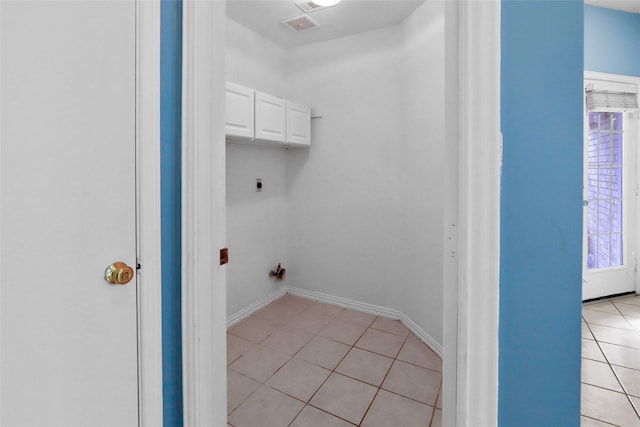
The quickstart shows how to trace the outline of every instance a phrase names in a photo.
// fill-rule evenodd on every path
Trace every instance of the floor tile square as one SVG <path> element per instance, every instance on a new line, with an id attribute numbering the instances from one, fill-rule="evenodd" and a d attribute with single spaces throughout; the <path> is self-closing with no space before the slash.
<path id="1" fill-rule="evenodd" d="M 614 344 L 633 348 L 640 349 L 640 336 L 637 332 L 604 326 L 590 324 L 591 331 L 598 342 Z"/>
<path id="2" fill-rule="evenodd" d="M 301 305 L 307 307 L 314 303 L 314 301 L 304 298 L 288 293 L 287 293 L 276 301 L 278 301 L 278 302 L 295 305 Z"/>
<path id="3" fill-rule="evenodd" d="M 610 364 L 640 370 L 640 350 L 608 343 L 600 343 L 600 346 L 603 352 Z"/>
<path id="4" fill-rule="evenodd" d="M 304 311 L 285 325 L 285 329 L 296 330 L 302 330 L 314 334 L 316 334 L 326 327 L 333 319 L 333 318 L 315 313 L 310 311 Z"/>
<path id="5" fill-rule="evenodd" d="M 608 389 L 622 393 L 624 392 L 610 365 L 608 363 L 604 363 L 587 359 L 582 359 L 582 366 L 581 373 L 582 371 L 581 381 L 584 383 Z"/>
<path id="6" fill-rule="evenodd" d="M 229 415 L 229 422 L 236 427 L 269 427 L 287 426 L 297 415 L 305 404 L 297 400 L 275 390 L 267 386 L 262 386 Z"/>
<path id="7" fill-rule="evenodd" d="M 393 359 L 353 347 L 335 370 L 344 375 L 357 379 L 375 386 L 379 386 L 381 384 L 393 362 Z"/>
<path id="8" fill-rule="evenodd" d="M 400 361 L 396 360 L 392 366 L 386 378 L 383 383 L 382 388 L 384 389 L 421 402 L 434 407 L 439 392 L 442 377 L 441 373 L 416 366 Z"/>
<path id="9" fill-rule="evenodd" d="M 311 406 L 307 405 L 293 422 L 290 427 L 353 427 L 353 425 L 345 421 Z"/>
<path id="10" fill-rule="evenodd" d="M 582 358 L 594 360 L 602 362 L 607 362 L 597 342 L 593 340 L 586 339 L 582 338 Z"/>
<path id="11" fill-rule="evenodd" d="M 344 307 L 339 306 L 320 302 L 316 302 L 309 306 L 308 310 L 322 315 L 334 318 L 340 314 L 344 309 Z"/>
<path id="12" fill-rule="evenodd" d="M 302 347 L 314 337 L 312 333 L 300 330 L 291 330 L 281 329 L 274 332 L 261 343 L 262 345 L 273 348 L 283 353 L 292 355 L 299 351 Z"/>
<path id="13" fill-rule="evenodd" d="M 423 404 L 383 390 L 379 391 L 361 425 L 363 427 L 388 427 L 392 426 L 413 427 L 423 427 L 427 425 L 431 419 L 434 409 L 433 407 Z"/>
<path id="14" fill-rule="evenodd" d="M 410 334 L 404 344 L 400 352 L 397 357 L 400 360 L 429 369 L 442 372 L 442 359 L 425 344 L 417 338 L 414 334 Z"/>
<path id="15" fill-rule="evenodd" d="M 628 396 L 631 401 L 633 406 L 635 407 L 637 411 L 640 410 L 640 398 L 637 398 L 639 397 L 628 395 L 630 396 Z"/>
<path id="16" fill-rule="evenodd" d="M 377 317 L 376 319 L 370 327 L 370 328 L 394 334 L 405 337 L 410 333 L 409 329 L 399 320 L 395 320 L 381 317 Z"/>
<path id="17" fill-rule="evenodd" d="M 240 337 L 255 343 L 259 343 L 272 333 L 278 326 L 274 321 L 266 319 L 250 316 L 250 317 L 242 321 L 238 324 L 232 327 L 229 331 L 230 334 Z"/>
<path id="18" fill-rule="evenodd" d="M 611 301 L 600 301 L 602 302 L 589 303 L 583 304 L 583 309 L 587 309 L 597 311 L 605 312 L 609 313 L 620 314 L 619 312 Z"/>
<path id="19" fill-rule="evenodd" d="M 373 329 L 368 329 L 355 345 L 359 348 L 390 357 L 395 358 L 399 352 L 405 340 L 404 337 L 389 333 Z"/>
<path id="20" fill-rule="evenodd" d="M 640 371 L 623 367 L 617 366 L 612 366 L 612 368 L 620 382 L 621 382 L 625 392 L 630 395 L 640 398 Z"/>
<path id="21" fill-rule="evenodd" d="M 295 305 L 275 302 L 253 314 L 252 316 L 269 320 L 275 322 L 279 327 L 301 313 L 305 310 L 305 306 Z"/>
<path id="22" fill-rule="evenodd" d="M 358 425 L 364 416 L 371 402 L 376 394 L 377 389 L 369 385 L 353 379 L 343 376 L 339 374 L 333 373 L 322 386 L 311 400 L 310 404 L 351 422 Z"/>
<path id="23" fill-rule="evenodd" d="M 625 319 L 629 322 L 636 332 L 640 332 L 640 318 L 634 317 L 625 317 Z"/>
<path id="24" fill-rule="evenodd" d="M 362 335 L 366 330 L 368 329 L 364 326 L 338 319 L 333 319 L 319 334 L 320 336 L 352 346 Z"/>
<path id="25" fill-rule="evenodd" d="M 366 313 L 350 309 L 344 309 L 337 317 L 338 319 L 368 327 L 371 325 L 376 318 L 376 316 L 371 314 Z"/>
<path id="26" fill-rule="evenodd" d="M 583 321 L 581 322 L 582 326 L 582 338 L 593 340 L 595 339 L 592 334 L 587 325 L 586 322 Z"/>
<path id="27" fill-rule="evenodd" d="M 279 352 L 271 348 L 260 345 L 257 345 L 231 364 L 229 367 L 235 371 L 250 377 L 256 381 L 263 382 L 270 378 L 275 372 L 289 360 L 290 356 Z"/>
<path id="28" fill-rule="evenodd" d="M 590 418 L 583 416 L 581 416 L 581 420 L 580 427 L 612 427 L 612 425 L 608 423 L 606 423 Z"/>
<path id="29" fill-rule="evenodd" d="M 348 352 L 350 347 L 344 344 L 322 337 L 315 337 L 300 350 L 295 356 L 295 357 L 328 369 L 333 370 Z"/>
<path id="30" fill-rule="evenodd" d="M 614 314 L 597 311 L 589 310 L 585 308 L 583 311 L 583 317 L 586 322 L 590 325 L 594 324 L 599 325 L 629 330 L 633 330 L 634 329 L 624 316 L 618 313 Z"/>
<path id="31" fill-rule="evenodd" d="M 640 306 L 636 304 L 631 304 L 619 302 L 615 302 L 614 304 L 618 309 L 624 316 L 635 317 L 640 317 Z"/>
<path id="32" fill-rule="evenodd" d="M 331 373 L 331 371 L 295 358 L 290 360 L 275 373 L 266 383 L 275 389 L 306 402 L 310 399 Z"/>
<path id="33" fill-rule="evenodd" d="M 262 384 L 250 378 L 240 374 L 228 368 L 227 373 L 227 413 L 229 414 L 240 405 L 243 401 L 260 387 Z"/>
<path id="34" fill-rule="evenodd" d="M 640 426 L 640 420 L 628 399 L 626 395 L 586 384 L 582 384 L 581 399 L 581 411 L 584 416 L 592 418 L 620 426 L 631 427 L 635 427 Z"/>
<path id="35" fill-rule="evenodd" d="M 252 342 L 236 336 L 231 334 L 227 334 L 227 365 L 238 359 L 241 356 L 256 345 L 256 344 Z"/>
<path id="36" fill-rule="evenodd" d="M 640 306 L 640 295 L 632 295 L 624 297 L 613 300 L 613 303 L 620 303 Z"/>
<path id="37" fill-rule="evenodd" d="M 434 412 L 430 427 L 442 427 L 442 410 L 437 408 Z"/>

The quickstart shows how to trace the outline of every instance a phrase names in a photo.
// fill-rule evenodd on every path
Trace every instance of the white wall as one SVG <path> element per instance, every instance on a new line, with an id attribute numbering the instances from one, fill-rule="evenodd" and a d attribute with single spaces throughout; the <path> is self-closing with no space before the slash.
<path id="1" fill-rule="evenodd" d="M 287 234 L 286 160 L 286 150 L 279 148 L 227 144 L 226 160 L 227 206 L 227 237 L 230 253 L 227 275 L 227 313 L 231 315 L 274 292 L 287 281 L 274 282 L 267 274 L 280 261 L 287 267 Z M 231 20 L 227 20 L 226 80 L 275 95 L 284 96 L 285 81 L 284 77 L 285 51 L 278 46 Z M 261 178 L 263 182 L 263 192 L 255 192 L 256 178 Z"/>
<path id="2" fill-rule="evenodd" d="M 290 50 L 287 56 L 287 86 L 289 98 L 312 106 L 314 114 L 323 117 L 313 121 L 311 150 L 290 150 L 288 159 L 289 201 L 289 279 L 291 285 L 399 310 L 405 313 L 437 341 L 442 344 L 443 247 L 444 75 L 444 2 L 426 2 L 402 25 Z"/>
<path id="3" fill-rule="evenodd" d="M 403 311 L 441 345 L 443 320 L 444 150 L 444 2 L 429 1 L 416 10 L 402 25 L 285 51 L 229 19 L 226 79 L 311 106 L 314 114 L 323 117 L 312 121 L 312 147 L 308 149 L 280 149 L 227 145 L 227 233 L 231 259 L 228 272 L 228 314 L 232 314 L 276 290 L 266 275 L 275 261 L 284 261 L 289 285 Z M 266 190 L 255 193 L 255 178 L 263 178 Z"/>
<path id="4" fill-rule="evenodd" d="M 259 90 L 274 95 L 283 96 L 286 86 L 284 78 L 285 70 L 285 50 L 279 46 L 232 20 L 227 18 L 226 23 L 226 63 L 225 68 L 226 80 Z"/>

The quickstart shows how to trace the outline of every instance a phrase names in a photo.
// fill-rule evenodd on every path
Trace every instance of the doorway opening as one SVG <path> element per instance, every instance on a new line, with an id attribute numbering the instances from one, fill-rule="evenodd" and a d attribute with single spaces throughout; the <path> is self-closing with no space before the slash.
<path id="1" fill-rule="evenodd" d="M 583 292 L 582 331 L 582 382 L 581 387 L 582 405 L 581 412 L 583 424 L 602 422 L 618 425 L 640 425 L 640 365 L 634 362 L 640 354 L 640 297 L 636 296 L 637 264 L 636 246 L 638 229 L 636 215 L 638 199 L 638 79 L 587 72 L 585 78 L 584 185 Z"/>

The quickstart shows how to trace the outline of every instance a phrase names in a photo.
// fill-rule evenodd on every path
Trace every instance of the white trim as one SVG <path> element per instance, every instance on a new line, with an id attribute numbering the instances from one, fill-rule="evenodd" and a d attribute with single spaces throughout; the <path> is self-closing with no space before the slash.
<path id="1" fill-rule="evenodd" d="M 182 303 L 184 423 L 185 427 L 198 426 L 224 426 L 227 419 L 225 329 L 226 307 L 226 269 L 218 265 L 218 249 L 225 245 L 225 154 L 224 119 L 224 79 L 225 2 L 213 1 L 185 0 L 183 4 L 183 52 L 182 118 Z"/>
<path id="2" fill-rule="evenodd" d="M 335 305 L 370 314 L 395 320 L 399 320 L 412 332 L 436 353 L 441 359 L 443 354 L 442 347 L 437 341 L 405 314 L 397 310 L 340 297 L 330 295 L 297 287 L 287 286 L 275 292 L 232 315 L 227 318 L 227 329 L 231 327 L 249 316 L 287 293 L 297 296 L 312 300 Z"/>
<path id="3" fill-rule="evenodd" d="M 226 320 L 226 326 L 227 330 L 254 313 L 268 305 L 286 294 L 289 288 L 282 288 L 240 310 L 232 315 L 228 316 Z"/>
<path id="4" fill-rule="evenodd" d="M 501 156 L 500 129 L 500 1 L 459 1 L 460 50 L 459 77 L 460 90 L 459 95 L 460 118 L 459 129 L 459 219 L 458 322 L 456 426 L 465 427 L 497 426 L 498 390 L 498 348 L 500 231 L 500 178 Z"/>
<path id="5" fill-rule="evenodd" d="M 136 93 L 137 164 L 138 242 L 138 255 L 142 268 L 137 280 L 138 292 L 138 309 L 139 425 L 143 427 L 162 426 L 163 414 L 162 375 L 162 324 L 161 301 L 160 216 L 160 1 L 136 0 L 136 7 Z"/>
<path id="6" fill-rule="evenodd" d="M 599 72 L 584 70 L 584 80 L 588 80 L 597 81 L 608 83 L 631 84 L 636 86 L 640 85 L 640 77 L 631 76 Z"/>
<path id="7" fill-rule="evenodd" d="M 443 358 L 442 423 L 446 426 L 456 426 L 457 393 L 458 303 L 458 273 L 459 243 L 458 239 L 459 217 L 458 199 L 459 187 L 459 100 L 459 1 L 445 2 L 445 126 L 445 141 L 443 187 L 444 192 L 443 211 L 443 237 L 444 243 L 443 266 Z"/>
<path id="8" fill-rule="evenodd" d="M 456 372 L 451 372 L 446 361 L 443 375 L 445 391 L 455 390 L 455 419 L 449 415 L 454 408 L 444 407 L 444 424 L 465 427 L 497 426 L 498 364 L 499 231 L 500 158 L 501 152 L 499 131 L 500 43 L 500 1 L 458 1 L 459 17 L 459 159 L 459 249 L 457 310 L 445 309 L 445 325 L 456 325 L 457 337 L 445 336 L 445 340 L 456 339 Z M 226 385 L 207 368 L 226 369 L 225 362 L 218 357 L 224 347 L 224 332 L 225 318 L 215 317 L 215 301 L 197 294 L 204 290 L 217 296 L 224 291 L 224 282 L 211 280 L 211 260 L 216 259 L 212 250 L 216 241 L 203 213 L 211 213 L 211 191 L 218 197 L 224 190 L 211 190 L 217 184 L 199 179 L 200 187 L 193 187 L 198 170 L 190 169 L 183 183 L 184 221 L 183 272 L 191 272 L 183 280 L 183 327 L 185 426 L 223 426 L 226 416 Z M 183 144 L 200 144 L 205 150 L 199 157 L 189 156 L 192 162 L 197 159 L 199 168 L 213 168 L 215 163 L 204 146 L 188 133 L 210 131 L 210 121 L 216 119 L 211 106 L 214 99 L 208 86 L 214 81 L 224 83 L 224 76 L 213 75 L 212 58 L 221 47 L 215 46 L 215 35 L 220 26 L 206 25 L 215 14 L 224 13 L 224 2 L 204 2 L 186 0 L 183 4 L 184 22 L 183 33 L 184 79 Z M 193 120 L 198 105 L 197 115 L 207 119 L 200 122 Z M 195 258 L 206 258 L 210 259 L 198 263 Z M 217 3 L 222 10 L 212 11 Z M 197 54 L 199 64 L 192 58 Z"/>
<path id="9" fill-rule="evenodd" d="M 640 77 L 598 72 L 586 70 L 584 72 L 584 84 L 597 82 L 604 84 L 605 88 L 608 85 L 631 85 L 637 89 L 640 88 Z M 640 224 L 635 224 L 635 249 L 632 259 L 637 265 L 638 259 L 638 250 L 640 247 Z M 583 221 L 583 243 L 582 266 L 583 275 L 586 271 L 586 266 L 585 257 L 587 248 L 586 241 L 586 221 Z M 637 187 L 640 180 L 640 150 L 636 150 L 635 161 L 636 176 L 634 185 Z M 634 291 L 637 295 L 640 291 L 640 286 L 637 268 L 634 274 Z M 636 218 L 639 211 L 640 213 L 640 198 L 636 195 L 635 199 L 636 203 Z M 636 126 L 636 149 L 640 139 L 640 127 Z M 584 128 L 585 136 L 588 129 L 588 124 L 585 120 Z M 586 115 L 586 106 L 583 99 L 583 110 Z M 583 299 L 585 299 L 584 294 L 584 279 L 583 282 Z M 586 189 L 586 175 L 584 184 Z M 585 148 L 585 159 L 586 157 L 586 145 Z"/>
<path id="10" fill-rule="evenodd" d="M 405 326 L 442 358 L 443 352 L 441 343 L 439 343 L 405 314 L 397 310 L 344 298 L 321 293 L 296 287 L 287 287 L 286 291 L 293 295 L 304 297 L 309 299 L 332 304 L 378 316 L 401 321 Z"/>
<path id="11" fill-rule="evenodd" d="M 4 241 L 2 238 L 2 197 L 0 197 L 0 254 L 2 254 L 2 242 Z M 2 172 L 1 168 L 2 162 L 2 148 L 3 146 L 1 134 L 0 135 L 0 189 L 3 188 L 2 181 Z M 2 307 L 2 295 L 3 293 L 1 288 L 2 268 L 2 263 L 0 260 L 0 307 Z M 2 398 L 2 387 L 0 387 L 0 420 L 4 419 L 2 415 L 3 411 Z M 2 68 L 2 43 L 0 43 L 0 76 Z M 2 102 L 0 102 L 0 129 L 2 129 Z M 0 363 L 2 358 L 3 351 L 2 350 L 2 340 L 0 335 Z M 0 4 L 0 26 L 2 21 L 2 8 Z M 0 83 L 0 100 L 2 100 L 2 89 L 3 85 Z M 3 384 L 2 379 L 2 370 L 0 367 L 0 384 Z M 0 314 L 0 334 L 2 330 L 2 317 Z M 1 32 L 0 37 L 1 39 Z M 1 77 L 0 82 L 1 83 Z"/>

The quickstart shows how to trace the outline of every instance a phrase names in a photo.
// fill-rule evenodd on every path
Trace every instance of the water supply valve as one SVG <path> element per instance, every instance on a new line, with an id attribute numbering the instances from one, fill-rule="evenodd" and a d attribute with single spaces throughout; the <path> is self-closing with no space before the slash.
<path id="1" fill-rule="evenodd" d="M 275 269 L 271 270 L 269 274 L 270 277 L 273 278 L 278 281 L 283 280 L 285 276 L 286 270 L 285 268 L 282 268 L 281 263 L 278 263 Z"/>

